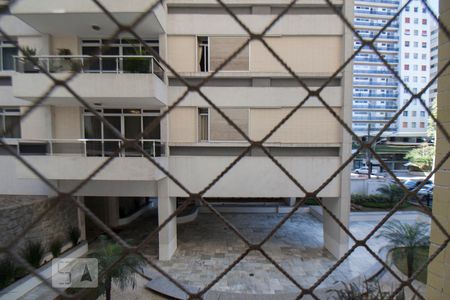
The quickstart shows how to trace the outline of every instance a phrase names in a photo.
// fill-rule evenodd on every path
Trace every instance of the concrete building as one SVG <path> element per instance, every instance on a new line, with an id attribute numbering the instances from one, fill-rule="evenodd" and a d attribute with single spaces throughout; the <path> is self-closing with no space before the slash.
<path id="1" fill-rule="evenodd" d="M 420 92 L 430 81 L 431 51 L 431 16 L 427 10 L 426 6 L 420 1 L 412 1 L 404 10 L 401 15 L 400 30 L 400 62 L 399 75 L 414 93 Z M 396 138 L 398 141 L 411 142 L 420 142 L 425 140 L 427 131 L 428 117 L 426 111 L 416 98 L 411 105 L 399 117 L 397 121 L 397 127 Z M 406 91 L 402 85 L 399 85 L 399 105 L 404 105 L 411 97 L 410 93 Z M 427 90 L 422 97 L 428 106 L 430 104 L 430 90 Z M 406 4 L 405 0 L 402 4 Z"/>
<path id="2" fill-rule="evenodd" d="M 353 129 L 359 136 L 374 136 L 387 123 L 397 110 L 398 86 L 397 80 L 370 47 L 365 47 L 355 56 L 353 84 L 353 114 L 352 119 Z M 400 0 L 355 0 L 354 25 L 357 32 L 366 40 L 372 40 L 389 20 L 395 15 L 399 8 Z M 393 69 L 397 70 L 399 59 L 399 22 L 395 19 L 378 38 L 374 44 Z M 395 133 L 397 127 L 393 123 L 382 136 L 390 136 Z M 355 37 L 354 47 L 355 51 L 361 46 L 361 42 Z"/>
<path id="3" fill-rule="evenodd" d="M 127 138 L 134 138 L 163 111 L 176 102 L 187 88 L 160 60 L 165 61 L 188 82 L 197 83 L 219 67 L 222 62 L 247 40 L 247 33 L 214 1 L 198 1 L 170 0 L 145 17 L 135 31 L 162 58 L 155 57 L 134 37 L 124 34 L 115 39 L 108 50 L 101 52 L 101 48 L 117 28 L 92 1 L 45 0 L 41 1 L 21 0 L 10 7 L 11 14 L 1 17 L 0 26 L 22 46 L 36 50 L 36 61 L 58 79 L 66 79 L 74 66 L 81 72 L 68 84 L 116 129 L 114 130 L 103 124 L 72 95 L 61 86 L 48 93 L 47 100 L 22 121 L 19 129 L 6 139 L 24 158 L 62 191 L 69 192 L 110 156 L 122 143 L 116 133 L 120 133 Z M 142 148 L 192 193 L 197 193 L 209 183 L 248 146 L 248 142 L 208 103 L 198 93 L 190 92 L 154 130 L 140 139 Z M 259 41 L 252 41 L 201 89 L 251 140 L 261 140 L 307 93 Z M 296 4 L 267 34 L 266 41 L 311 89 L 319 88 L 353 51 L 352 34 L 323 1 L 309 0 Z M 102 171 L 74 194 L 106 224 L 112 227 L 120 226 L 146 205 L 149 197 L 157 199 L 159 223 L 163 222 L 189 195 L 135 149 L 126 148 Z M 351 150 L 351 137 L 314 96 L 280 128 L 265 144 L 282 165 L 309 191 L 315 190 L 349 157 Z M 258 149 L 253 149 L 205 194 L 206 199 L 259 199 L 264 202 L 276 198 L 297 198 L 305 195 Z M 2 81 L 0 102 L 5 125 L 18 121 L 18 117 L 52 85 L 50 79 L 25 59 L 18 57 L 12 71 L 10 57 L 16 53 L 4 42 Z M 0 193 L 7 195 L 54 195 L 51 191 L 22 164 L 9 156 L 0 156 L 2 182 Z M 252 31 L 259 32 L 289 3 L 285 0 L 263 1 L 251 0 L 234 2 L 230 6 Z M 337 76 L 322 93 L 322 97 L 345 122 L 351 123 L 352 70 L 351 66 Z M 350 202 L 348 169 L 344 169 L 319 194 L 325 204 L 344 224 L 348 223 Z M 348 237 L 326 213 L 324 219 L 325 247 L 338 258 L 348 249 Z M 149 1 L 139 0 L 134 2 L 104 1 L 105 5 L 120 22 L 129 23 L 150 6 Z M 169 260 L 177 247 L 177 227 L 175 217 L 159 233 L 159 259 Z M 352 18 L 353 1 L 334 0 L 348 18 Z M 78 210 L 79 227 L 84 231 L 94 225 Z M 93 60 L 88 57 L 100 51 L 101 55 Z M 391 37 L 386 36 L 386 43 L 392 46 Z M 387 106 L 386 98 L 378 100 Z"/>

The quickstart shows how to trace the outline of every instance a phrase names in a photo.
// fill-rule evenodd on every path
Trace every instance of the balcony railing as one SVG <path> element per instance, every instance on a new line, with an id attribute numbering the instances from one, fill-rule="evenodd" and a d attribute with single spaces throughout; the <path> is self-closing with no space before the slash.
<path id="1" fill-rule="evenodd" d="M 33 64 L 36 63 L 49 73 L 75 72 L 86 73 L 113 73 L 117 74 L 128 73 L 154 74 L 162 80 L 164 80 L 164 70 L 160 64 L 153 56 L 133 55 L 116 56 L 110 55 L 91 56 L 85 55 L 49 55 L 47 56 L 34 56 L 30 58 L 16 56 L 14 59 L 14 68 L 16 72 L 25 73 L 39 73 L 40 69 Z"/>
<path id="2" fill-rule="evenodd" d="M 400 4 L 400 1 L 392 0 L 356 0 L 356 2 L 365 2 L 374 3 L 372 2 L 378 3 L 395 4 L 397 5 Z"/>
<path id="3" fill-rule="evenodd" d="M 383 34 L 378 37 L 377 36 L 377 40 L 379 39 L 383 39 L 398 40 L 399 38 L 399 36 L 397 35 L 383 35 Z M 361 32 L 359 33 L 361 37 L 365 37 L 373 39 L 376 35 L 377 34 L 371 33 L 361 33 Z"/>
<path id="4" fill-rule="evenodd" d="M 393 110 L 397 110 L 398 108 L 398 106 L 380 105 L 369 105 L 359 104 L 355 104 L 351 106 L 355 109 L 382 109 Z"/>
<path id="5" fill-rule="evenodd" d="M 393 47 L 379 46 L 375 46 L 376 49 L 380 51 L 399 51 L 399 48 L 397 47 Z M 369 50 L 373 51 L 373 49 L 368 46 L 364 46 L 362 50 Z M 360 48 L 360 45 L 354 45 L 354 50 L 356 50 Z"/>
<path id="6" fill-rule="evenodd" d="M 355 9 L 355 13 L 358 14 L 375 15 L 376 15 L 394 16 L 396 12 L 390 12 L 384 11 L 386 12 L 381 11 L 377 11 L 373 10 L 372 11 L 368 10 Z"/>
<path id="7" fill-rule="evenodd" d="M 397 87 L 398 85 L 398 83 L 396 82 L 379 82 L 361 81 L 353 81 L 354 86 L 355 85 L 368 86 L 386 86 Z M 355 73 L 357 73 L 356 71 Z"/>
<path id="8" fill-rule="evenodd" d="M 368 70 L 354 69 L 353 72 L 359 74 L 383 74 L 392 75 L 392 73 L 388 70 Z"/>
<path id="9" fill-rule="evenodd" d="M 373 121 L 390 121 L 392 117 L 378 117 L 366 116 L 368 117 L 362 116 L 352 116 L 352 120 Z"/>
<path id="10" fill-rule="evenodd" d="M 353 97 L 362 98 L 397 98 L 398 96 L 398 94 L 373 94 L 357 93 L 353 93 Z"/>
<path id="11" fill-rule="evenodd" d="M 119 149 L 123 144 L 123 141 L 118 139 L 48 139 L 44 140 L 40 139 L 9 139 L 8 144 L 17 145 L 17 151 L 19 155 L 39 155 L 62 156 L 106 157 L 112 156 L 118 148 Z M 139 141 L 140 146 L 152 157 L 157 157 L 164 156 L 164 145 L 161 140 L 149 139 L 143 139 Z M 144 155 L 134 148 L 126 147 L 118 153 L 118 157 L 141 157 Z"/>
<path id="12" fill-rule="evenodd" d="M 383 27 L 387 24 L 385 23 L 380 22 L 362 21 L 354 21 L 354 25 L 368 26 Z M 398 28 L 399 26 L 398 22 L 391 22 L 387 28 Z"/>
<path id="13" fill-rule="evenodd" d="M 381 59 L 380 58 L 376 58 L 360 57 L 358 57 L 358 56 L 354 58 L 354 61 L 363 62 L 375 62 L 382 63 Z M 385 58 L 385 60 L 389 63 L 398 63 L 399 60 L 397 59 L 393 59 Z"/>

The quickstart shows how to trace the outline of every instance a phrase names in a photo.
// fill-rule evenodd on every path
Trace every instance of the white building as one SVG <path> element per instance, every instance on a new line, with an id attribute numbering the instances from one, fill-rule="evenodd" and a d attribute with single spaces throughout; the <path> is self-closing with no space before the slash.
<path id="1" fill-rule="evenodd" d="M 411 2 L 401 14 L 400 31 L 400 43 L 401 47 L 399 75 L 409 87 L 413 93 L 420 92 L 427 85 L 430 80 L 431 50 L 431 36 L 432 32 L 431 23 L 431 16 L 422 1 L 416 0 Z M 416 98 L 412 103 L 403 113 L 398 119 L 396 137 L 407 142 L 421 142 L 426 135 L 428 119 L 428 114 L 424 108 Z M 411 98 L 411 94 L 406 91 L 404 87 L 399 85 L 399 106 L 403 105 Z M 430 105 L 430 91 L 429 89 L 421 96 L 427 105 Z"/>
<path id="2" fill-rule="evenodd" d="M 101 122 L 63 87 L 58 87 L 49 94 L 46 101 L 21 122 L 21 128 L 5 140 L 32 165 L 63 192 L 69 192 L 106 160 L 123 142 L 115 133 L 119 132 L 127 138 L 134 138 L 162 112 L 175 102 L 187 89 L 163 63 L 130 35 L 124 34 L 115 40 L 108 51 L 87 63 L 88 57 L 99 52 L 106 39 L 114 33 L 116 27 L 91 0 L 51 0 L 45 1 L 21 0 L 10 8 L 12 14 L 1 17 L 0 26 L 18 41 L 18 45 L 36 50 L 36 61 L 59 79 L 66 79 L 74 67 L 81 72 L 68 84 L 115 127 L 115 132 Z M 140 144 L 151 157 L 167 170 L 192 193 L 198 193 L 248 146 L 248 142 L 232 127 L 197 93 L 192 92 L 150 133 L 140 139 Z M 190 83 L 197 83 L 216 69 L 225 58 L 246 41 L 248 35 L 215 1 L 187 1 L 171 0 L 147 16 L 135 30 L 155 52 Z M 239 55 L 202 88 L 203 92 L 253 140 L 260 140 L 307 94 L 259 41 L 252 41 Z M 352 53 L 352 34 L 322 0 L 296 4 L 267 34 L 266 41 L 313 90 L 321 86 Z M 163 221 L 190 195 L 136 150 L 127 148 L 75 195 L 109 227 L 120 226 L 134 208 L 144 205 L 149 196 L 158 198 L 159 223 Z M 351 138 L 317 99 L 312 98 L 264 144 L 280 162 L 309 191 L 315 190 L 347 159 L 351 151 Z M 305 194 L 259 149 L 253 149 L 205 194 L 206 198 L 256 198 L 265 201 L 275 198 L 298 198 Z M 15 71 L 11 70 L 9 59 L 3 66 L 0 105 L 6 123 L 18 121 L 16 117 L 47 91 L 52 81 L 24 58 L 17 58 Z M 54 194 L 21 163 L 10 156 L 0 156 L 1 171 L 0 195 L 50 195 Z M 289 2 L 284 0 L 268 1 L 242 1 L 231 6 L 253 31 L 260 32 Z M 348 169 L 338 175 L 319 194 L 324 202 L 345 225 L 348 221 L 350 202 Z M 324 89 L 321 96 L 346 122 L 351 123 L 351 67 L 334 78 L 332 85 Z M 348 237 L 329 216 L 324 214 L 325 246 L 338 258 L 348 249 Z M 120 22 L 130 22 L 150 6 L 147 0 L 125 1 L 105 1 L 106 6 Z M 177 247 L 176 217 L 159 234 L 159 259 L 170 259 Z M 353 2 L 334 0 L 350 18 Z M 78 209 L 79 225 L 83 232 L 92 225 Z M 3 57 L 11 57 L 8 44 L 3 42 Z"/>

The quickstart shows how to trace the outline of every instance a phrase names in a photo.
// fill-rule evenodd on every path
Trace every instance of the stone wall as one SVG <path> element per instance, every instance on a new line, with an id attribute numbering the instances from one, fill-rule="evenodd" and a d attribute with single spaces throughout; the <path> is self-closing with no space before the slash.
<path id="1" fill-rule="evenodd" d="M 49 243 L 56 238 L 62 238 L 64 242 L 68 242 L 67 233 L 68 228 L 74 226 L 78 226 L 77 208 L 70 200 L 50 199 L 44 196 L 29 196 L 7 195 L 0 195 L 0 245 L 5 246 L 22 233 L 28 225 L 38 218 L 38 216 L 58 200 L 60 202 L 24 236 L 14 249 L 21 249 L 25 243 L 30 240 L 35 241 L 42 241 L 47 248 Z"/>

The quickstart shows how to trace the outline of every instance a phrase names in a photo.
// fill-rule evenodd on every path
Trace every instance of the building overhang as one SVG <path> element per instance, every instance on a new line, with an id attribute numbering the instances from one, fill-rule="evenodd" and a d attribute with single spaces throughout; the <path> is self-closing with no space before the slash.
<path id="1" fill-rule="evenodd" d="M 11 13 L 19 18 L 40 32 L 58 36 L 71 36 L 75 35 L 87 38 L 90 37 L 109 37 L 117 31 L 117 26 L 92 0 L 79 0 L 75 1 L 67 0 L 44 0 L 40 1 L 28 0 L 17 1 L 10 7 Z M 101 2 L 105 7 L 114 17 L 119 22 L 124 25 L 131 25 L 135 20 L 152 6 L 156 1 L 135 0 L 133 1 L 121 1 L 105 0 Z M 151 37 L 165 32 L 166 22 L 166 10 L 160 3 L 134 29 L 139 36 L 146 37 Z"/>

